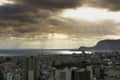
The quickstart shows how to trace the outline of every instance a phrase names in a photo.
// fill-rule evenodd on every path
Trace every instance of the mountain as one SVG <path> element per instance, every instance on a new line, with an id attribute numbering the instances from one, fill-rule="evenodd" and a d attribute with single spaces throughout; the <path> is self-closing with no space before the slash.
<path id="1" fill-rule="evenodd" d="M 91 47 L 84 47 L 84 46 L 79 48 L 78 50 L 85 51 L 94 51 L 92 50 L 99 51 L 104 51 L 102 50 L 111 51 L 116 51 L 120 50 L 120 39 L 116 40 L 103 40 L 98 42 L 95 46 Z"/>

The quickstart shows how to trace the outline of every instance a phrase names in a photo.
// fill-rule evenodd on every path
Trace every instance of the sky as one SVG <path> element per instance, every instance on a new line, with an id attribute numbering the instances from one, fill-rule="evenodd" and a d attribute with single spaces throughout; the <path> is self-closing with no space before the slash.
<path id="1" fill-rule="evenodd" d="M 80 47 L 81 46 L 94 46 L 98 41 L 106 39 L 120 39 L 120 0 L 0 0 L 0 49 L 75 49 Z"/>

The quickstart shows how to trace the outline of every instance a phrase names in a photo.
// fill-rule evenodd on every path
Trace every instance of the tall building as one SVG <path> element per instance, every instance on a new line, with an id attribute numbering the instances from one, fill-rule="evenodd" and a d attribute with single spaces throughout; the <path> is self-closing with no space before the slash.
<path id="1" fill-rule="evenodd" d="M 71 70 L 70 69 L 66 67 L 67 68 L 61 69 L 56 69 L 55 72 L 55 80 L 71 80 L 71 76 L 70 78 L 71 74 Z"/>
<path id="2" fill-rule="evenodd" d="M 33 56 L 28 56 L 30 57 L 25 57 L 24 64 L 24 74 L 23 77 L 24 75 L 24 80 L 38 80 L 38 63 L 37 58 Z"/>
<path id="3" fill-rule="evenodd" d="M 14 73 L 13 78 L 13 80 L 21 80 L 21 77 L 19 73 Z"/>
<path id="4" fill-rule="evenodd" d="M 15 70 L 16 66 L 16 63 L 12 62 L 10 58 L 6 58 L 6 60 L 3 64 L 3 71 L 2 69 L 3 73 L 3 79 L 6 80 L 12 80 L 13 74 Z"/>
<path id="5" fill-rule="evenodd" d="M 76 71 L 72 71 L 72 79 L 70 80 L 91 80 L 90 77 L 90 71 L 84 71 L 76 70 L 78 71 L 74 70 Z"/>
<path id="6" fill-rule="evenodd" d="M 13 80 L 13 73 L 7 73 L 7 78 L 6 76 L 7 79 L 5 80 Z"/>
<path id="7" fill-rule="evenodd" d="M 93 80 L 93 71 L 91 67 L 89 66 L 85 67 L 87 68 L 74 67 L 70 67 L 56 68 L 55 71 L 54 76 L 54 80 Z"/>

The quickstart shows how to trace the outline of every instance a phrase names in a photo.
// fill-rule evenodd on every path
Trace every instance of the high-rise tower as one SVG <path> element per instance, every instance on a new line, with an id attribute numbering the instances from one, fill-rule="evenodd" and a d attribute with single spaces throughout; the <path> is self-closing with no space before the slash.
<path id="1" fill-rule="evenodd" d="M 36 62 L 38 62 L 36 57 L 32 56 L 28 56 L 30 57 L 25 57 L 24 64 L 24 73 L 23 77 L 24 75 L 24 80 L 38 80 L 38 63 Z"/>

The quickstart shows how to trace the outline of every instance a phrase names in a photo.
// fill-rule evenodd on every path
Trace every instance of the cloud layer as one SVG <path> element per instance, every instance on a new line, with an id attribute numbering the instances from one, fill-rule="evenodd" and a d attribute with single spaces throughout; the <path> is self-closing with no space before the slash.
<path id="1" fill-rule="evenodd" d="M 74 8 L 79 6 L 83 4 L 82 3 L 85 1 L 83 0 L 14 0 L 17 2 L 15 3 L 21 4 L 26 6 L 30 6 L 38 8 L 52 9 L 59 9 L 70 8 Z"/>
<path id="2" fill-rule="evenodd" d="M 120 0 L 11 0 L 15 2 L 14 4 L 6 4 L 2 6 L 0 6 L 0 37 L 15 37 L 22 38 L 20 37 L 27 38 L 33 38 L 36 36 L 41 35 L 45 35 L 53 33 L 64 34 L 68 35 L 74 38 L 88 38 L 88 36 L 91 37 L 103 36 L 110 35 L 119 35 L 119 33 L 118 33 L 120 30 L 119 28 L 120 24 L 119 22 L 117 23 L 112 20 L 106 20 L 100 21 L 96 23 L 93 23 L 82 19 L 78 21 L 67 18 L 63 18 L 59 16 L 58 15 L 63 11 L 66 9 L 72 9 L 85 6 L 100 8 L 107 9 L 114 12 L 119 11 L 120 11 Z"/>
<path id="3" fill-rule="evenodd" d="M 108 9 L 112 11 L 120 11 L 120 0 L 87 0 L 87 4 L 90 6 L 101 8 Z"/>
<path id="4" fill-rule="evenodd" d="M 63 22 L 58 19 L 52 18 L 53 17 L 57 17 L 56 15 L 61 12 L 58 11 L 60 11 L 68 8 L 75 8 L 84 5 L 93 6 L 102 8 L 106 8 L 114 11 L 119 10 L 120 6 L 120 0 L 14 0 L 15 2 L 15 4 L 8 4 L 1 6 L 0 7 L 0 27 L 5 29 L 2 30 L 4 30 L 8 27 L 13 29 L 11 30 L 18 32 L 23 33 L 27 32 L 25 33 L 33 32 L 35 29 L 35 33 L 38 29 L 39 32 L 57 32 L 57 29 L 61 30 L 61 26 L 65 24 L 68 24 Z M 63 20 L 66 22 L 67 22 L 66 19 Z M 73 27 L 72 25 L 71 27 Z M 34 24 L 36 25 L 33 25 Z"/>

